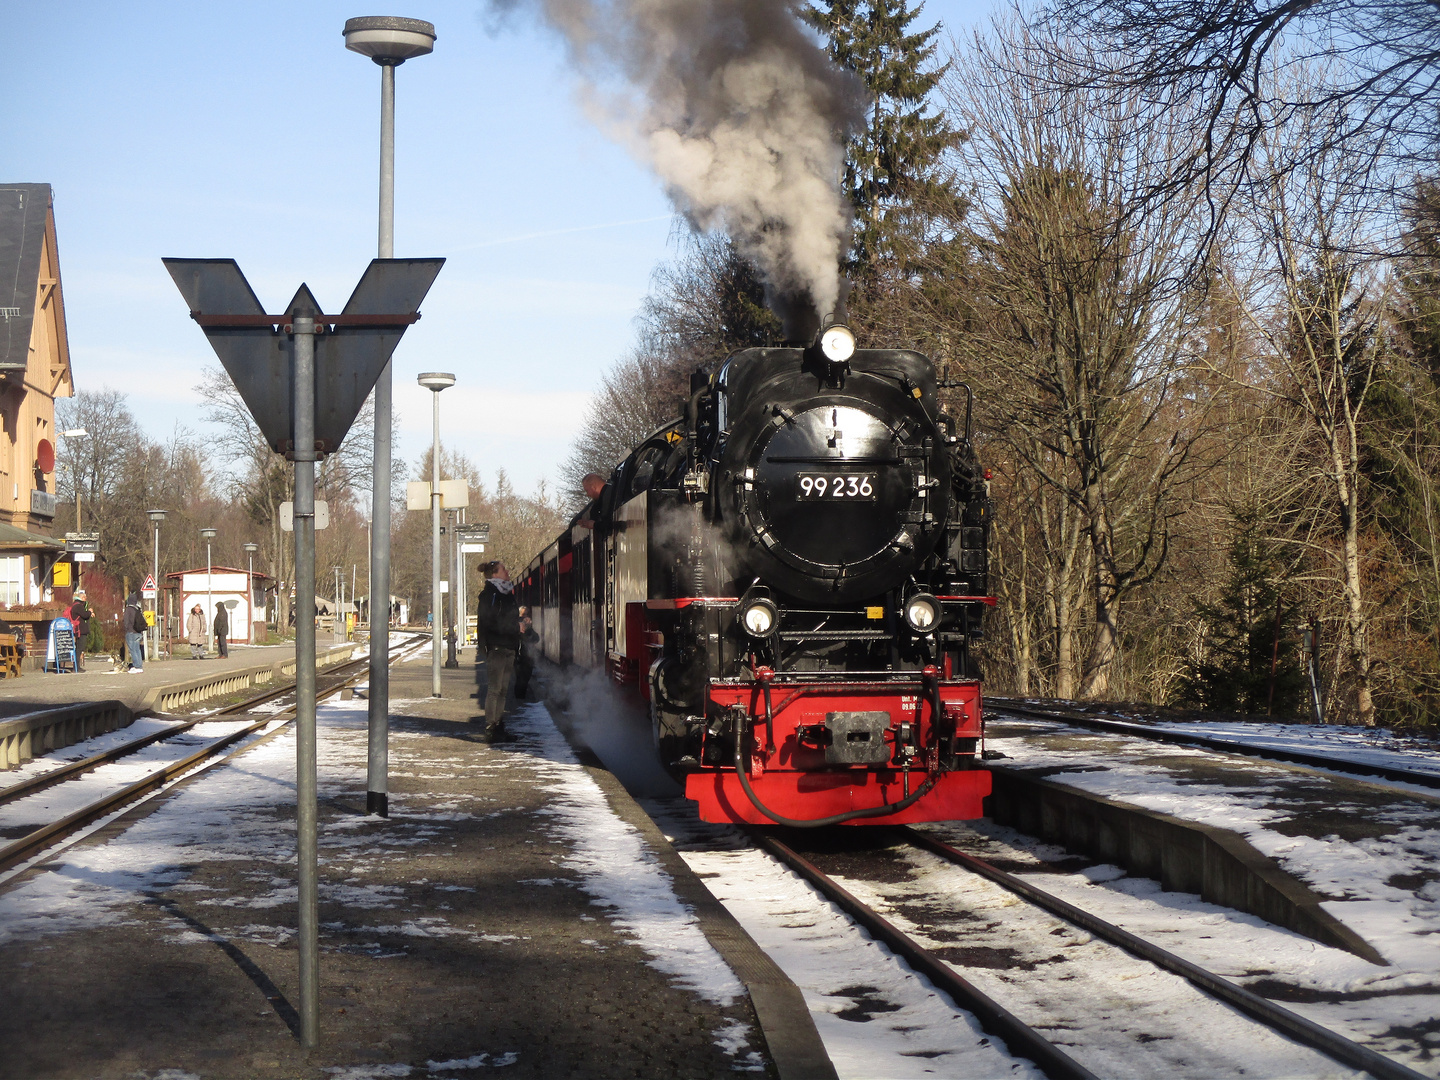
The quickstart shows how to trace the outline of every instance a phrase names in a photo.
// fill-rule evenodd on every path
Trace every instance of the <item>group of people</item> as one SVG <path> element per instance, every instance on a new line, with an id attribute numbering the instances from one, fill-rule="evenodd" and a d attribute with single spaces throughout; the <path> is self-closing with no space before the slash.
<path id="1" fill-rule="evenodd" d="M 146 637 L 151 629 L 139 591 L 133 591 L 128 597 L 121 616 L 121 625 L 124 633 L 127 673 L 135 674 L 143 671 Z M 84 672 L 84 647 L 89 635 L 93 613 L 88 606 L 86 592 L 78 589 L 70 605 L 62 614 L 70 623 L 74 634 L 77 671 Z M 186 623 L 187 640 L 191 648 L 192 659 L 204 659 L 206 652 L 206 627 L 202 607 L 197 602 L 191 610 Z M 212 626 L 219 657 L 228 657 L 228 611 L 224 603 L 217 603 Z"/>
<path id="2" fill-rule="evenodd" d="M 202 606 L 196 602 L 186 620 L 186 637 L 191 649 L 191 658 L 197 660 L 206 658 L 206 626 Z M 224 603 L 217 603 L 212 625 L 218 656 L 222 658 L 228 658 L 228 634 L 229 628 L 228 611 Z"/>
<path id="3" fill-rule="evenodd" d="M 526 607 L 520 604 L 507 568 L 503 562 L 496 561 L 480 567 L 488 577 L 477 603 L 477 648 L 484 651 L 487 683 L 484 717 L 485 739 L 492 743 L 513 741 L 514 736 L 505 730 L 503 720 L 512 678 L 516 698 L 525 698 L 534 664 L 526 645 L 539 640 Z"/>

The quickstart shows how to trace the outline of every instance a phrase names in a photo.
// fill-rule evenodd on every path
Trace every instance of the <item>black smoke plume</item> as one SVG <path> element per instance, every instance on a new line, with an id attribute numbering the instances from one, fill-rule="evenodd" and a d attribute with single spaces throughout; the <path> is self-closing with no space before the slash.
<path id="1" fill-rule="evenodd" d="M 840 189 L 845 139 L 865 125 L 866 93 L 859 79 L 835 66 L 797 18 L 797 0 L 490 0 L 497 10 L 533 9 L 563 35 L 585 83 L 585 103 L 597 120 L 662 178 L 677 209 L 699 230 L 723 230 L 759 269 L 776 312 L 797 332 L 844 307 L 839 265 L 851 235 L 851 211 Z"/>

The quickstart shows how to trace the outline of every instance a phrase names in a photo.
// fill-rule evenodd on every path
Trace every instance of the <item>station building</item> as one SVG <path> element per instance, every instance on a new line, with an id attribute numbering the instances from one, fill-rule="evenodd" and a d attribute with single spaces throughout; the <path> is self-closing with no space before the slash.
<path id="1" fill-rule="evenodd" d="M 0 184 L 0 602 L 23 620 L 29 609 L 48 622 L 50 571 L 65 547 L 53 534 L 57 502 L 55 399 L 74 395 L 51 188 L 45 183 Z"/>
<path id="2" fill-rule="evenodd" d="M 212 624 L 217 603 L 226 606 L 230 628 L 227 640 L 236 644 L 259 644 L 266 640 L 266 596 L 271 578 L 263 572 L 217 565 L 171 572 L 166 575 L 166 626 L 168 635 L 178 641 L 184 639 L 186 618 L 197 603 L 205 614 L 207 628 Z"/>

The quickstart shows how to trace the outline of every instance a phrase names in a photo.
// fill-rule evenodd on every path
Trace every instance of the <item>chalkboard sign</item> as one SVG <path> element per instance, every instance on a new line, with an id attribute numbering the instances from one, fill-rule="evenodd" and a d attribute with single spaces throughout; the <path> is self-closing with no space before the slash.
<path id="1" fill-rule="evenodd" d="M 68 619 L 63 617 L 52 620 L 48 637 L 45 670 L 59 672 L 76 672 L 78 668 L 75 638 L 72 625 Z"/>

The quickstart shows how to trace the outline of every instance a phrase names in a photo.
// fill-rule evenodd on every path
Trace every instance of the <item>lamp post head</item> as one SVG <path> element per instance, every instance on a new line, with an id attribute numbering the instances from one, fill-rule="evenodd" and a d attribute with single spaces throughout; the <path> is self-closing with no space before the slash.
<path id="1" fill-rule="evenodd" d="M 157 525 L 167 519 L 168 511 L 161 509 L 152 509 L 147 511 L 147 515 L 150 521 L 154 522 Z"/>
<path id="2" fill-rule="evenodd" d="M 435 372 L 424 372 L 417 377 L 417 382 L 423 387 L 437 393 L 455 384 L 456 378 L 453 373 Z"/>
<path id="3" fill-rule="evenodd" d="M 87 430 L 83 428 L 77 428 L 63 431 L 59 434 L 68 439 L 88 438 L 90 436 Z"/>
<path id="4" fill-rule="evenodd" d="M 217 534 L 217 530 L 213 528 L 201 528 L 200 533 L 201 537 L 207 540 L 213 540 Z"/>
<path id="5" fill-rule="evenodd" d="M 430 53 L 436 39 L 434 24 L 422 20 L 389 16 L 373 16 L 347 19 L 343 32 L 346 48 L 369 57 L 376 63 L 383 66 L 397 66 L 406 60 Z"/>
<path id="6" fill-rule="evenodd" d="M 259 545 L 255 543 L 251 542 L 244 545 L 244 549 L 248 554 L 252 555 L 259 550 Z"/>

